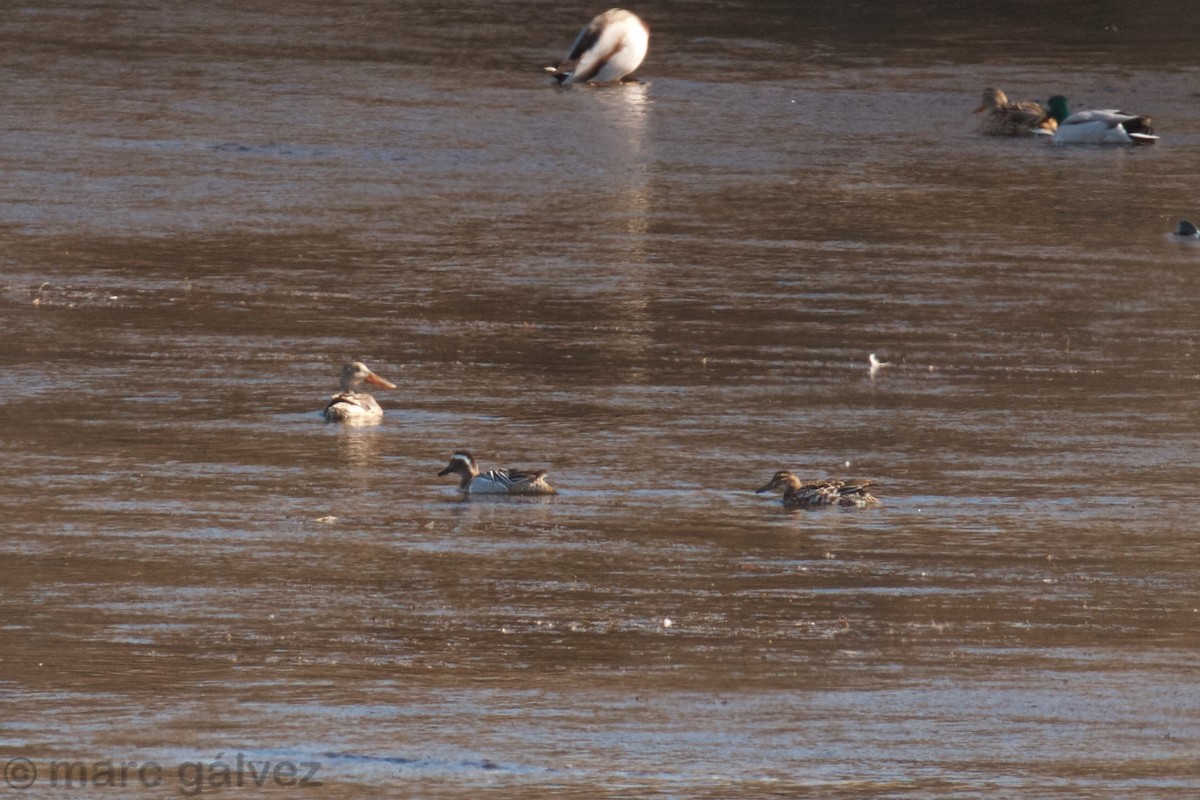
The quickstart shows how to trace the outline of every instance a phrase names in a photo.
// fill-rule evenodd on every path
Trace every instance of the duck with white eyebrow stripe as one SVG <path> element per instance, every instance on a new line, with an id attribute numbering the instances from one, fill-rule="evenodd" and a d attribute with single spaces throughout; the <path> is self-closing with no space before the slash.
<path id="1" fill-rule="evenodd" d="M 480 471 L 473 456 L 467 451 L 461 450 L 454 453 L 448 465 L 437 475 L 442 476 L 453 473 L 460 476 L 459 490 L 467 494 L 549 495 L 557 494 L 556 490 L 545 481 L 546 470 L 507 469 Z"/>

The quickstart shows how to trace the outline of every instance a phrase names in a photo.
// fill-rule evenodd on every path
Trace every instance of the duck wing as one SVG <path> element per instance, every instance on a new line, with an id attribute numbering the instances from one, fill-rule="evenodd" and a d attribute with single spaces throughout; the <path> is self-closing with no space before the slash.
<path id="1" fill-rule="evenodd" d="M 1062 121 L 1061 126 L 1082 125 L 1092 123 L 1102 122 L 1109 127 L 1114 127 L 1118 125 L 1125 127 L 1127 131 L 1151 134 L 1154 133 L 1150 127 L 1151 120 L 1148 116 L 1131 114 L 1115 109 L 1100 109 L 1077 112 L 1071 115 Z"/>
<path id="2" fill-rule="evenodd" d="M 869 497 L 866 489 L 875 483 L 872 481 L 856 481 L 852 482 L 841 482 L 842 484 L 838 489 L 839 497 Z"/>
<path id="3" fill-rule="evenodd" d="M 372 395 L 368 394 L 352 392 L 341 392 L 331 396 L 329 401 L 322 413 L 327 420 L 338 421 L 360 416 L 381 413 L 381 409 Z"/>
<path id="4" fill-rule="evenodd" d="M 512 494 L 556 494 L 555 490 L 544 481 L 544 477 L 549 473 L 545 470 L 501 469 L 482 471 L 471 483 L 471 492 L 488 493 L 502 492 Z"/>
<path id="5" fill-rule="evenodd" d="M 505 475 L 512 485 L 524 483 L 532 483 L 540 481 L 548 474 L 548 470 L 530 470 L 514 468 L 496 471 Z"/>
<path id="6" fill-rule="evenodd" d="M 1045 108 L 1038 103 L 1031 101 L 1023 101 L 1011 104 L 1013 107 L 1010 113 L 1015 123 L 1022 129 L 1032 130 L 1038 128 L 1051 131 L 1057 129 L 1057 123 L 1049 114 Z"/>
<path id="7" fill-rule="evenodd" d="M 843 481 L 831 479 L 827 479 L 806 483 L 785 493 L 784 504 L 789 505 L 806 506 L 825 505 L 837 502 L 840 496 L 840 488 L 845 485 Z"/>
<path id="8" fill-rule="evenodd" d="M 581 59 L 587 51 L 595 45 L 603 32 L 603 27 L 599 22 L 599 16 L 583 28 L 569 50 L 566 58 L 546 70 L 553 72 L 553 76 L 561 84 L 572 78 Z"/>

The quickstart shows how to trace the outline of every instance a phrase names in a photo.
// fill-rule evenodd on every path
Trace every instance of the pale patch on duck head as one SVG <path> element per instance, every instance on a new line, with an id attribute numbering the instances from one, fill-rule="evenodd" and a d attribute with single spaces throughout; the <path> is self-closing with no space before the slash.
<path id="1" fill-rule="evenodd" d="M 438 475 L 443 476 L 452 473 L 466 473 L 472 475 L 477 474 L 478 470 L 475 460 L 468 451 L 455 451 L 448 464 Z"/>

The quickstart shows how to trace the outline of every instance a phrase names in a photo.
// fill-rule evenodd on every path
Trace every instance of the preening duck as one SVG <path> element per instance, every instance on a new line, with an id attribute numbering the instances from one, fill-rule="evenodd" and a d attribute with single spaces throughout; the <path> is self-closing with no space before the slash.
<path id="1" fill-rule="evenodd" d="M 805 483 L 793 473 L 789 471 L 778 471 L 767 484 L 756 490 L 756 494 L 783 489 L 782 504 L 787 508 L 812 508 L 830 505 L 836 505 L 850 507 L 859 507 L 880 503 L 877 499 L 865 490 L 873 483 L 869 481 L 847 481 L 835 479 L 826 479 Z"/>
<path id="2" fill-rule="evenodd" d="M 1004 92 L 997 88 L 988 88 L 983 91 L 981 104 L 974 113 L 988 112 L 981 120 L 979 128 L 981 133 L 998 136 L 1023 136 L 1032 135 L 1036 132 L 1051 133 L 1057 128 L 1057 122 L 1039 103 L 1032 101 L 1009 101 Z"/>
<path id="3" fill-rule="evenodd" d="M 613 8 L 597 16 L 580 32 L 563 61 L 546 68 L 560 84 L 577 83 L 611 83 L 620 81 L 637 69 L 644 59 L 648 50 L 649 28 L 637 15 L 623 9 Z"/>
<path id="4" fill-rule="evenodd" d="M 550 495 L 557 494 L 556 490 L 545 481 L 546 470 L 507 469 L 480 471 L 474 458 L 468 451 L 461 450 L 454 453 L 448 465 L 437 475 L 442 476 L 452 473 L 460 476 L 459 490 L 468 494 Z"/>
<path id="5" fill-rule="evenodd" d="M 1117 110 L 1092 110 L 1070 113 L 1067 100 L 1063 95 L 1055 95 L 1048 100 L 1047 107 L 1049 112 L 1059 125 L 1053 139 L 1056 144 L 1079 143 L 1101 144 L 1105 143 L 1128 144 L 1145 144 L 1157 142 L 1159 137 L 1153 134 L 1149 116 L 1133 115 Z"/>
<path id="6" fill-rule="evenodd" d="M 386 389 L 395 389 L 396 385 L 380 377 L 361 362 L 350 362 L 343 367 L 340 378 L 341 392 L 333 395 L 323 411 L 324 419 L 329 422 L 343 422 L 353 424 L 370 424 L 379 422 L 383 416 L 382 408 L 372 395 L 358 391 L 364 383 Z"/>

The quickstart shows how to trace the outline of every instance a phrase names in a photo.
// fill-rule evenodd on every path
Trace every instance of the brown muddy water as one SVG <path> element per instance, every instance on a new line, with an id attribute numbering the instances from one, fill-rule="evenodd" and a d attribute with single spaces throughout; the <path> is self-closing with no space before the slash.
<path id="1" fill-rule="evenodd" d="M 636 8 L 653 30 L 640 84 L 557 90 L 542 71 L 601 6 L 498 3 L 30 1 L 0 15 L 0 241 L 2 512 L 0 751 L 8 782 L 31 796 L 84 796 L 63 777 L 146 797 L 278 790 L 325 797 L 1181 796 L 1200 789 L 1200 501 L 1200 249 L 1167 236 L 1177 219 L 1200 216 L 1200 22 L 1176 4 L 1001 4 L 664 2 Z M 1151 113 L 1163 142 L 1143 149 L 1067 147 L 978 136 L 971 112 L 989 84 L 1026 99 L 1064 93 L 1077 105 Z M 438 470 L 462 446 L 487 466 L 547 467 L 561 494 L 545 500 L 464 502 Z M 779 469 L 875 479 L 881 507 L 793 513 L 754 491 Z M 343 362 L 360 358 L 400 388 L 376 393 L 387 415 L 377 428 L 339 429 L 318 417 Z M 868 375 L 870 352 L 891 364 Z"/>

